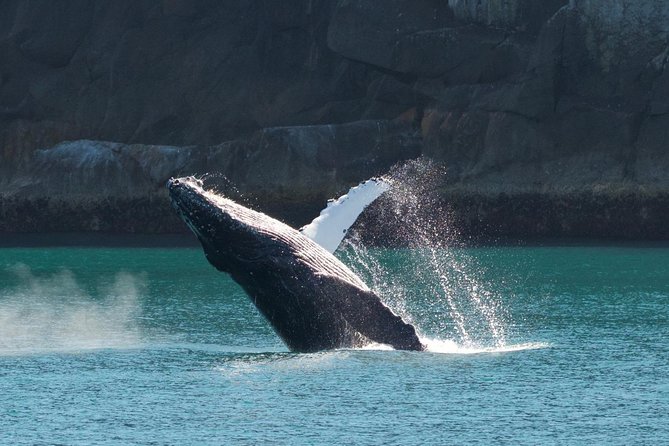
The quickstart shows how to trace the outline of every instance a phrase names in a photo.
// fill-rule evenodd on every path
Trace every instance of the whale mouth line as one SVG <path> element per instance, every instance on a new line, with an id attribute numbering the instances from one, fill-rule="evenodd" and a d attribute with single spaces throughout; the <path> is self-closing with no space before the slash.
<path id="1" fill-rule="evenodd" d="M 171 206 L 175 209 L 177 213 L 187 226 L 196 236 L 201 237 L 202 233 L 198 225 L 194 223 L 192 218 L 195 206 L 199 205 L 195 201 L 208 202 L 207 191 L 203 189 L 203 181 L 192 176 L 177 178 L 170 178 L 167 182 L 167 186 L 169 193 Z"/>

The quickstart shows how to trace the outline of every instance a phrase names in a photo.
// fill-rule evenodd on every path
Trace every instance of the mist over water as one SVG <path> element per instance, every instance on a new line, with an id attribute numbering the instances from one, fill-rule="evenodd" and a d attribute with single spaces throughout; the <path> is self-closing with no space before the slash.
<path id="1" fill-rule="evenodd" d="M 361 234 L 354 228 L 344 243 L 340 257 L 376 291 L 390 307 L 414 324 L 422 335 L 439 340 L 446 340 L 446 344 L 424 341 L 435 350 L 453 353 L 452 342 L 461 347 L 463 351 L 484 351 L 494 348 L 502 349 L 506 347 L 509 315 L 494 287 L 482 279 L 482 267 L 464 250 L 458 248 L 459 236 L 453 229 L 448 230 L 449 213 L 438 204 L 437 183 L 444 176 L 443 167 L 424 158 L 398 165 L 384 178 L 393 187 L 380 198 L 374 209 L 381 215 L 373 220 L 382 226 L 373 231 L 384 236 L 383 242 L 408 248 L 387 253 L 372 252 L 362 241 Z"/>
<path id="2" fill-rule="evenodd" d="M 125 272 L 117 273 L 111 285 L 101 285 L 94 290 L 87 289 L 79 283 L 73 273 L 66 269 L 44 276 L 34 274 L 29 267 L 23 264 L 17 264 L 7 269 L 15 278 L 16 285 L 9 288 L 0 288 L 0 355 L 50 351 L 132 347 L 141 343 L 142 335 L 139 320 L 141 313 L 140 297 L 146 286 L 142 276 Z"/>

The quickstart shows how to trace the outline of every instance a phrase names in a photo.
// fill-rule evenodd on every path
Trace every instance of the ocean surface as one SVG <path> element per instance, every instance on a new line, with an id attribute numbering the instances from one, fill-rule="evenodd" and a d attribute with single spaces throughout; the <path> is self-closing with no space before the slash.
<path id="1" fill-rule="evenodd" d="M 428 346 L 429 352 L 396 352 L 382 346 L 307 354 L 290 353 L 237 285 L 208 264 L 199 248 L 130 248 L 92 247 L 0 248 L 0 445 L 177 444 L 307 444 L 452 444 L 565 444 L 588 445 L 669 444 L 669 249 L 665 246 L 502 246 L 425 250 L 346 248 L 338 255 L 384 296 L 388 304 L 416 325 Z"/>

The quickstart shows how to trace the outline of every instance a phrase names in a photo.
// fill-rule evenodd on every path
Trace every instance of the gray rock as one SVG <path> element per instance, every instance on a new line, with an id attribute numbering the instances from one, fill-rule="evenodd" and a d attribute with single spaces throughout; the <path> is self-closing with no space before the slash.
<path id="1" fill-rule="evenodd" d="M 669 8 L 667 0 L 387 0 L 382 5 L 372 0 L 294 0 L 274 2 L 238 0 L 88 1 L 4 0 L 0 13 L 0 182 L 3 189 L 2 230 L 70 228 L 163 231 L 175 229 L 165 205 L 161 182 L 174 173 L 216 172 L 227 177 L 218 187 L 234 183 L 249 202 L 293 222 L 305 221 L 327 197 L 397 161 L 422 154 L 447 164 L 447 175 L 439 186 L 462 217 L 459 221 L 474 232 L 497 226 L 500 233 L 524 230 L 538 234 L 626 234 L 665 235 L 662 206 L 669 195 L 669 159 L 666 148 L 669 107 Z M 48 221 L 33 218 L 37 208 L 50 210 L 55 217 Z M 158 227 L 147 227 L 152 215 L 162 219 Z M 121 143 L 85 142 L 58 144 L 81 139 Z M 121 211 L 138 206 L 135 217 Z M 420 128 L 422 141 L 412 132 Z"/>
<path id="2" fill-rule="evenodd" d="M 338 2 L 329 26 L 328 37 L 328 45 L 332 50 L 349 58 L 392 70 L 397 64 L 396 58 L 400 56 L 396 48 L 404 39 L 410 39 L 414 33 L 445 28 L 452 24 L 452 13 L 445 2 L 429 0 L 387 0 L 381 8 L 377 2 L 368 0 L 344 0 Z"/>
<path id="3" fill-rule="evenodd" d="M 387 2 L 387 7 L 379 8 L 376 2 L 368 0 L 340 1 L 329 26 L 328 41 L 330 48 L 346 57 L 400 73 L 431 77 L 447 74 L 465 64 L 486 65 L 494 48 L 504 41 L 504 34 L 496 30 L 472 25 L 464 25 L 453 20 L 451 12 L 445 3 L 423 0 L 419 1 L 395 0 Z"/>
<path id="4" fill-rule="evenodd" d="M 449 5 L 453 10 L 455 15 L 459 20 L 471 22 L 519 31 L 537 32 L 552 15 L 561 7 L 569 2 L 565 0 L 550 0 L 546 1 L 526 0 L 448 0 Z"/>
<path id="5" fill-rule="evenodd" d="M 97 231 L 181 232 L 184 228 L 170 207 L 164 183 L 172 176 L 202 175 L 208 187 L 214 187 L 250 205 L 298 226 L 314 218 L 329 198 L 337 196 L 359 182 L 385 172 L 398 160 L 414 158 L 420 154 L 420 137 L 410 125 L 387 121 L 361 121 L 339 125 L 267 128 L 248 137 L 213 146 L 154 146 L 83 140 L 61 143 L 51 148 L 35 151 L 30 161 L 0 181 L 0 231 L 34 232 L 92 230 Z"/>
<path id="6" fill-rule="evenodd" d="M 92 139 L 167 145 L 210 145 L 247 135 L 264 127 L 348 122 L 366 118 L 393 118 L 397 115 L 380 108 L 370 109 L 366 98 L 368 82 L 378 77 L 365 66 L 345 59 L 326 48 L 326 34 L 334 2 L 315 0 L 292 0 L 268 3 L 260 0 L 193 1 L 171 0 L 157 1 L 103 0 L 56 2 L 41 0 L 5 0 L 0 9 L 0 155 L 5 163 L 27 160 L 33 150 L 54 145 L 64 140 Z"/>

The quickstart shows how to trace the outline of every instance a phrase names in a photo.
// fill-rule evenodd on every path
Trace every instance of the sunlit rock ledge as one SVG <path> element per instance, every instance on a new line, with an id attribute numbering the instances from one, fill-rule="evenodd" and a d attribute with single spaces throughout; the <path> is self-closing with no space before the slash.
<path id="1" fill-rule="evenodd" d="M 172 176 L 202 174 L 206 184 L 246 204 L 297 226 L 310 221 L 331 197 L 335 197 L 361 180 L 384 173 L 396 162 L 420 156 L 421 148 L 419 131 L 408 124 L 378 121 L 363 121 L 339 126 L 320 126 L 266 129 L 248 138 L 207 147 L 146 146 L 87 140 L 67 142 L 34 153 L 34 158 L 9 177 L 3 178 L 0 199 L 0 232 L 38 232 L 177 233 L 186 231 L 169 204 L 164 182 Z M 660 162 L 639 156 L 626 168 L 605 153 L 585 159 L 573 156 L 541 163 L 535 162 L 508 163 L 502 168 L 489 169 L 484 165 L 461 166 L 446 163 L 443 178 L 428 192 L 436 194 L 433 223 L 440 226 L 445 238 L 467 240 L 504 236 L 520 237 L 558 236 L 609 237 L 632 239 L 669 239 L 669 175 Z M 362 220 L 371 243 L 383 243 L 385 236 L 373 228 L 389 228 L 382 201 L 373 205 Z M 377 147 L 372 153 L 358 150 L 360 145 Z M 629 170 L 635 171 L 636 180 L 630 179 Z"/>
<path id="2" fill-rule="evenodd" d="M 185 228 L 171 208 L 165 185 L 171 176 L 200 175 L 207 185 L 295 225 L 301 225 L 311 220 L 331 197 L 341 194 L 360 181 L 382 174 L 399 160 L 415 158 L 420 155 L 420 133 L 408 123 L 374 120 L 334 125 L 266 128 L 250 136 L 216 145 L 183 147 L 131 144 L 85 140 L 64 142 L 53 147 L 35 151 L 30 158 L 0 180 L 0 231 L 13 232 L 71 231 L 135 232 L 161 233 L 180 231 Z"/>

